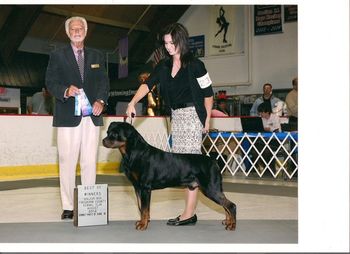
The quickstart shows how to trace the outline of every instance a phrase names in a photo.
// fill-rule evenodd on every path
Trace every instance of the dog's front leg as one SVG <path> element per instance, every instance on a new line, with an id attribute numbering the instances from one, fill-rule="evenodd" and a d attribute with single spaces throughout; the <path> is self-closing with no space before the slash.
<path id="1" fill-rule="evenodd" d="M 141 208 L 141 216 L 140 220 L 136 222 L 136 229 L 139 230 L 146 230 L 149 222 L 150 216 L 150 206 L 151 194 L 151 190 L 149 189 L 142 189 L 140 194 Z"/>
<path id="2" fill-rule="evenodd" d="M 134 187 L 135 193 L 136 195 L 138 208 L 140 213 L 141 213 L 141 206 L 140 202 L 141 204 L 140 199 L 141 191 L 139 187 L 135 186 Z"/>

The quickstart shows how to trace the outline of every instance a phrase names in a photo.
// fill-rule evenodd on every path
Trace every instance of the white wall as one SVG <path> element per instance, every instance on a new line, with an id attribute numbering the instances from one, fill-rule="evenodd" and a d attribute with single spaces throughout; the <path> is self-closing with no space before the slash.
<path id="1" fill-rule="evenodd" d="M 0 116 L 0 124 L 2 132 L 0 136 L 0 166 L 30 165 L 47 164 L 58 164 L 57 152 L 56 129 L 52 127 L 52 116 L 36 116 L 32 115 L 20 116 L 12 115 L 6 116 Z M 106 117 L 104 120 L 105 126 L 101 128 L 99 153 L 98 158 L 98 162 L 120 161 L 120 154 L 115 150 L 106 149 L 102 145 L 102 140 L 106 135 L 107 129 L 111 121 L 123 121 L 123 117 Z M 141 116 L 133 125 L 142 133 L 158 133 L 162 134 L 165 132 L 164 121 L 159 118 L 149 119 L 146 121 Z"/>
<path id="2" fill-rule="evenodd" d="M 232 55 L 211 57 L 204 57 L 203 59 L 209 72 L 214 84 L 214 90 L 227 90 L 228 94 L 242 94 L 261 93 L 263 84 L 267 82 L 271 83 L 275 89 L 292 88 L 291 81 L 298 73 L 298 22 L 283 23 L 283 33 L 266 35 L 254 36 L 253 21 L 254 5 L 247 6 L 247 16 L 250 12 L 251 38 L 251 85 L 245 86 L 229 86 L 217 87 L 217 84 L 235 84 L 246 81 L 247 64 L 248 56 L 236 56 Z M 187 27 L 191 36 L 200 35 L 204 34 L 206 38 L 208 37 L 209 27 L 208 23 L 210 18 L 209 6 L 199 5 L 192 5 L 179 21 Z M 208 45 L 207 38 L 204 45 Z M 206 53 L 209 50 L 205 49 Z"/>
<path id="3" fill-rule="evenodd" d="M 59 173 L 58 164 L 57 142 L 56 139 L 57 134 L 56 129 L 52 127 L 52 116 L 19 115 L 0 115 L 0 123 L 2 134 L 0 138 L 0 181 L 6 180 L 35 178 L 46 177 L 57 177 Z M 170 130 L 167 126 L 169 126 L 169 119 L 162 117 L 136 117 L 132 124 L 138 130 L 148 143 L 163 150 L 169 151 L 168 139 Z M 121 155 L 118 149 L 111 149 L 105 148 L 102 144 L 102 140 L 106 135 L 109 124 L 114 121 L 123 121 L 123 117 L 104 117 L 104 125 L 101 129 L 98 155 L 97 174 L 116 174 L 121 161 Z M 242 130 L 240 118 L 236 117 L 211 118 L 210 128 L 222 131 L 235 131 L 237 132 Z M 287 119 L 281 119 L 282 123 Z"/>
<path id="4" fill-rule="evenodd" d="M 52 116 L 42 116 L 28 115 L 24 116 L 10 115 L 0 115 L 0 123 L 2 135 L 0 135 L 0 176 L 1 174 L 1 167 L 28 165 L 58 164 L 56 134 L 56 128 L 52 128 Z M 133 122 L 133 126 L 144 136 L 147 141 L 157 147 L 162 148 L 160 142 L 164 145 L 167 141 L 165 138 L 170 130 L 167 126 L 169 126 L 169 119 L 161 117 L 137 117 Z M 120 153 L 116 150 L 108 149 L 102 146 L 102 140 L 106 135 L 107 129 L 110 123 L 114 121 L 123 121 L 123 117 L 105 117 L 104 120 L 105 125 L 101 128 L 99 152 L 98 157 L 98 162 L 103 163 L 116 162 L 121 160 Z M 211 127 L 221 130 L 233 130 L 240 131 L 241 127 L 239 118 L 217 118 L 212 120 Z"/>

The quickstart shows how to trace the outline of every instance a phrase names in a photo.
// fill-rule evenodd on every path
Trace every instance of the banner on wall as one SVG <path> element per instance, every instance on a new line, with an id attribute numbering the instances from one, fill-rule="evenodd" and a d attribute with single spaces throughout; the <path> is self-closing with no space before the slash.
<path id="1" fill-rule="evenodd" d="M 118 77 L 119 79 L 123 78 L 128 77 L 128 38 L 126 37 L 124 38 L 119 40 L 119 56 L 118 73 Z"/>
<path id="2" fill-rule="evenodd" d="M 284 8 L 284 22 L 293 22 L 297 21 L 297 5 L 285 5 Z"/>
<path id="3" fill-rule="evenodd" d="M 230 6 L 224 5 L 226 6 L 210 6 L 210 31 L 208 40 L 209 42 L 209 46 L 208 55 L 212 55 L 239 54 L 244 54 L 244 30 L 245 26 L 244 17 L 244 5 Z"/>
<path id="4" fill-rule="evenodd" d="M 282 32 L 281 6 L 282 5 L 255 5 L 254 8 L 254 27 L 255 35 L 261 35 L 274 33 L 278 33 Z"/>
<path id="5" fill-rule="evenodd" d="M 195 57 L 204 57 L 205 55 L 205 39 L 204 35 L 198 35 L 200 36 L 195 36 L 189 37 L 189 48 L 192 53 Z"/>

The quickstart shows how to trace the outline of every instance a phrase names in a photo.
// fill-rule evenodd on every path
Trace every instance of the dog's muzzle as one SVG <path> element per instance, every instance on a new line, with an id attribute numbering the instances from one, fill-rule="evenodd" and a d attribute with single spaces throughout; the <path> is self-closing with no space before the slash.
<path id="1" fill-rule="evenodd" d="M 125 145 L 125 142 L 113 141 L 112 141 L 107 137 L 103 139 L 102 142 L 103 146 L 107 148 L 119 148 L 124 145 Z"/>

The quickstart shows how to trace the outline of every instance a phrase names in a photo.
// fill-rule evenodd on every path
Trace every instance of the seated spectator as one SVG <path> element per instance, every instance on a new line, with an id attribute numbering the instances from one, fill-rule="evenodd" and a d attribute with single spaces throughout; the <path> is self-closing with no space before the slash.
<path id="1" fill-rule="evenodd" d="M 228 116 L 230 116 L 229 109 L 227 107 L 227 99 L 219 99 L 217 102 L 217 107 L 216 109 L 222 112 Z"/>
<path id="2" fill-rule="evenodd" d="M 217 102 L 217 107 L 213 109 L 212 108 L 211 116 L 229 116 L 229 110 L 227 108 L 227 100 L 225 99 L 218 99 Z"/>
<path id="3" fill-rule="evenodd" d="M 287 94 L 286 99 L 287 110 L 288 116 L 298 117 L 298 78 L 294 78 L 292 81 L 292 83 L 293 89 Z"/>
<path id="4" fill-rule="evenodd" d="M 280 123 L 279 116 L 273 113 L 272 112 L 271 110 L 270 103 L 266 102 L 262 102 L 258 107 L 258 111 L 259 115 L 262 119 L 264 128 L 266 132 L 279 132 L 281 131 L 281 127 Z"/>
<path id="5" fill-rule="evenodd" d="M 287 94 L 286 99 L 287 113 L 289 117 L 289 124 L 291 128 L 291 130 L 297 130 L 298 112 L 298 78 L 294 78 L 292 81 L 293 89 Z"/>
<path id="6" fill-rule="evenodd" d="M 265 83 L 263 86 L 263 95 L 257 98 L 253 104 L 251 109 L 250 111 L 250 115 L 253 116 L 258 116 L 258 110 L 257 110 L 259 105 L 264 102 L 268 103 L 271 112 L 273 112 L 273 110 L 278 104 L 278 102 L 282 102 L 279 98 L 275 97 L 272 93 L 272 85 L 269 83 Z"/>
<path id="7" fill-rule="evenodd" d="M 53 114 L 54 100 L 54 99 L 45 87 L 41 89 L 43 90 L 41 91 L 36 93 L 32 96 L 31 101 L 29 101 L 27 106 L 28 108 L 28 113 L 31 114 L 38 114 L 51 115 Z"/>

